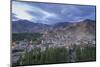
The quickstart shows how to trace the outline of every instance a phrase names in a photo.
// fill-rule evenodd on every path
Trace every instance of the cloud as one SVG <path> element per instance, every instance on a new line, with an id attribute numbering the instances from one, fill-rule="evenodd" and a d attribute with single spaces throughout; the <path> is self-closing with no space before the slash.
<path id="1" fill-rule="evenodd" d="M 13 2 L 12 5 L 12 13 L 16 15 L 14 16 L 21 19 L 24 19 L 28 20 L 37 19 L 33 16 L 31 15 L 26 11 L 30 10 L 33 11 L 31 10 L 32 8 L 26 4 L 19 2 Z"/>
<path id="2" fill-rule="evenodd" d="M 12 9 L 12 13 L 16 15 L 13 15 L 17 17 L 17 18 L 24 19 L 37 22 L 39 19 L 48 20 L 50 18 L 58 18 L 58 16 L 52 12 L 49 12 L 42 9 L 38 7 L 34 6 L 21 2 L 13 2 Z M 36 14 L 34 15 L 31 14 Z"/>
<path id="3" fill-rule="evenodd" d="M 75 22 L 73 21 L 78 21 L 86 19 L 93 19 L 94 21 L 95 17 L 95 6 L 89 6 L 75 5 L 63 5 L 62 8 L 61 13 L 63 16 L 67 16 L 66 17 L 66 21 Z M 64 18 L 65 20 L 65 17 L 63 17 Z"/>
<path id="4" fill-rule="evenodd" d="M 85 6 L 75 5 L 71 5 L 55 4 L 39 3 L 31 2 L 33 3 L 29 2 L 19 2 L 13 1 L 12 4 L 12 14 L 15 14 L 13 15 L 12 16 L 12 20 L 25 19 L 31 21 L 35 23 L 41 23 L 50 24 L 62 22 L 75 22 L 80 20 L 89 19 L 95 19 L 95 6 Z"/>

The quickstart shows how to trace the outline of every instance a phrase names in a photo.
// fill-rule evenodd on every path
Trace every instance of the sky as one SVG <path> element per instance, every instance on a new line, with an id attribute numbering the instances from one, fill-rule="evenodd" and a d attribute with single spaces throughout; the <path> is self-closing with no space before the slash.
<path id="1" fill-rule="evenodd" d="M 95 9 L 96 7 L 95 6 L 83 5 L 77 5 L 65 4 L 61 4 L 47 3 L 31 2 L 23 2 L 13 1 L 12 4 L 12 21 L 16 21 L 21 19 L 22 20 L 26 20 L 30 21 L 34 23 L 40 23 L 49 24 L 53 24 L 61 22 L 76 22 L 87 19 L 95 20 L 96 16 L 95 18 L 96 11 L 95 13 L 96 9 Z"/>

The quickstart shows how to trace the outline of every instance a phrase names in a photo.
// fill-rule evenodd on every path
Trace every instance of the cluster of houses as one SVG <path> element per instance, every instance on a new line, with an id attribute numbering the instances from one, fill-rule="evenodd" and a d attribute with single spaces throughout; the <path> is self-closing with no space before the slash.
<path id="1" fill-rule="evenodd" d="M 47 32 L 49 33 L 46 32 L 42 37 L 42 44 L 47 44 L 48 46 L 57 47 L 65 46 L 67 49 L 71 44 L 75 45 L 74 44 L 78 45 L 82 45 L 86 44 L 87 46 L 87 44 L 91 46 L 95 46 L 96 43 L 95 36 L 90 35 L 86 35 L 84 34 L 80 36 L 76 36 L 71 34 L 71 32 L 63 32 L 65 33 L 59 32 L 52 32 L 54 33 L 50 32 L 52 33 Z"/>
<path id="2" fill-rule="evenodd" d="M 27 42 L 29 41 L 25 40 L 22 40 L 24 41 L 20 41 L 12 42 L 12 63 L 15 64 L 16 64 L 19 59 L 27 50 L 30 51 L 31 51 L 31 50 L 33 46 L 32 45 L 32 41 Z M 27 49 L 30 48 L 29 50 Z"/>
<path id="3" fill-rule="evenodd" d="M 40 51 L 45 51 L 46 49 L 47 48 L 43 45 L 39 44 L 37 45 L 32 43 L 34 42 L 31 40 L 30 41 L 26 40 L 24 40 L 20 41 L 12 42 L 12 47 L 11 45 L 12 51 L 12 62 L 13 64 L 17 64 L 17 63 L 20 58 L 20 57 L 24 55 L 24 53 L 29 52 L 32 50 L 35 50 L 35 48 L 40 48 Z"/>

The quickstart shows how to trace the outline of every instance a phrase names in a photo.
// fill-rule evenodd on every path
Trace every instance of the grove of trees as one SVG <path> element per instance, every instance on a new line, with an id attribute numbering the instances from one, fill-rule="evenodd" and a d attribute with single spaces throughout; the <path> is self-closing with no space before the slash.
<path id="1" fill-rule="evenodd" d="M 24 56 L 25 57 L 21 57 L 19 63 L 20 65 L 24 65 L 35 64 L 42 64 L 55 63 L 68 62 L 68 50 L 67 52 L 66 48 L 50 48 L 45 51 L 43 52 L 40 52 L 40 49 L 36 49 L 36 51 L 34 51 L 34 50 L 30 52 L 26 52 Z"/>
<path id="2" fill-rule="evenodd" d="M 41 52 L 39 48 L 34 48 L 36 49 L 29 52 L 26 52 L 20 59 L 18 62 L 18 65 L 28 65 L 32 64 L 33 65 L 40 64 L 44 64 L 59 63 L 66 63 L 70 62 L 69 56 L 72 56 L 69 54 L 69 50 L 67 48 L 64 47 L 60 48 L 50 48 L 46 49 L 46 51 Z M 74 59 L 76 63 L 77 62 L 82 62 L 91 61 L 95 61 L 96 59 L 96 47 L 92 47 L 88 46 L 84 47 L 83 48 L 79 46 L 75 46 L 74 48 L 75 52 L 75 56 L 76 54 L 75 58 L 77 59 Z"/>

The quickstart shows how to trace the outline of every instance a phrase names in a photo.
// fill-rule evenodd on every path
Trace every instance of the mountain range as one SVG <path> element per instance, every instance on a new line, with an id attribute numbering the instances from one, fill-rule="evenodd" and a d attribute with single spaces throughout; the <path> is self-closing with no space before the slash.
<path id="1" fill-rule="evenodd" d="M 20 20 L 16 21 L 12 21 L 12 32 L 15 33 L 30 33 L 41 32 L 41 31 L 46 29 L 50 26 L 45 24 L 40 23 L 36 23 L 26 20 Z"/>
<path id="2" fill-rule="evenodd" d="M 79 22 L 70 23 L 72 22 L 60 22 L 53 25 L 44 24 L 40 23 L 36 23 L 26 20 L 24 20 L 12 21 L 12 32 L 15 33 L 34 33 L 39 32 L 40 33 L 41 32 L 55 30 L 59 30 L 61 27 L 62 29 L 65 28 L 75 31 L 76 27 L 78 29 L 87 29 L 85 28 L 89 29 L 90 34 L 91 33 L 93 29 L 95 32 L 95 21 L 87 19 Z"/>

